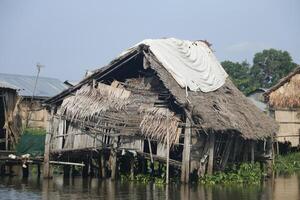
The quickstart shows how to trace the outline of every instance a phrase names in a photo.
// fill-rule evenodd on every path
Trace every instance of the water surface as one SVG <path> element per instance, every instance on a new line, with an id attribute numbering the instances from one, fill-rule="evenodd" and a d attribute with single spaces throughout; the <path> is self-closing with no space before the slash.
<path id="1" fill-rule="evenodd" d="M 280 200 L 300 200 L 300 175 L 296 174 L 291 175 L 279 176 L 274 179 L 270 179 L 264 182 L 260 185 L 230 185 L 224 186 L 220 185 L 214 186 L 206 186 L 200 185 L 192 186 L 176 184 L 170 184 L 168 187 L 161 185 L 117 181 L 113 182 L 109 180 L 87 179 L 83 179 L 79 177 L 66 179 L 60 176 L 55 177 L 49 180 L 45 180 L 41 178 L 32 177 L 26 180 L 19 177 L 0 177 L 0 199 L 20 199 L 24 200 L 47 199 L 58 199 L 62 200 L 71 199 L 99 199 L 146 200 L 173 199 L 171 200 L 182 199 L 220 200 L 267 200 L 271 199 Z"/>

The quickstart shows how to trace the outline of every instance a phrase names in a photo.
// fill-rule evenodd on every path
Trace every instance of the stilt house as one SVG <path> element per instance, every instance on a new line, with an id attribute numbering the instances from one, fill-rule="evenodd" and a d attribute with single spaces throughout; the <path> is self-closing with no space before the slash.
<path id="1" fill-rule="evenodd" d="M 168 39 L 146 40 L 125 51 L 108 65 L 96 71 L 76 85 L 49 99 L 45 103 L 52 116 L 46 139 L 44 176 L 49 176 L 49 160 L 77 160 L 84 159 L 93 152 L 102 152 L 108 149 L 116 162 L 115 156 L 124 151 L 134 152 L 139 156 L 164 162 L 168 160 L 171 166 L 181 169 L 181 181 L 187 182 L 191 173 L 195 173 L 200 176 L 206 173 L 210 173 L 214 170 L 224 170 L 229 163 L 233 163 L 258 159 L 265 154 L 267 145 L 263 145 L 266 140 L 273 137 L 277 131 L 277 124 L 255 106 L 235 87 L 224 70 L 215 57 L 207 41 L 197 41 L 193 42 L 170 38 Z M 115 176 L 116 167 L 113 165 L 111 177 Z"/>
<path id="2" fill-rule="evenodd" d="M 280 128 L 277 137 L 277 141 L 284 143 L 289 143 L 293 147 L 299 146 L 300 134 L 300 66 L 292 72 L 287 76 L 282 79 L 265 93 L 265 98 L 268 104 L 269 108 L 270 115 L 275 118 L 275 119 L 279 124 Z"/>

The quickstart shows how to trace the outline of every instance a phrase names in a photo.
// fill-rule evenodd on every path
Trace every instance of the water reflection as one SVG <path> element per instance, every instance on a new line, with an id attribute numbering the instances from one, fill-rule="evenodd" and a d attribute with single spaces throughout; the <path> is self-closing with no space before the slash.
<path id="1" fill-rule="evenodd" d="M 284 199 L 289 200 L 300 199 L 300 180 L 300 176 L 296 174 L 275 177 L 266 181 L 259 185 L 245 186 L 241 185 L 221 186 L 203 186 L 199 185 L 195 186 L 179 185 L 172 184 L 168 187 L 159 185 L 117 181 L 113 182 L 109 180 L 88 179 L 76 178 L 65 179 L 62 177 L 56 177 L 51 180 L 46 180 L 34 178 L 24 179 L 17 177 L 4 177 L 0 178 L 0 199 L 28 199 L 32 200 L 37 199 L 62 199 L 120 199 L 141 200 L 180 199 L 227 200 L 270 200 L 268 199 L 280 200 Z"/>

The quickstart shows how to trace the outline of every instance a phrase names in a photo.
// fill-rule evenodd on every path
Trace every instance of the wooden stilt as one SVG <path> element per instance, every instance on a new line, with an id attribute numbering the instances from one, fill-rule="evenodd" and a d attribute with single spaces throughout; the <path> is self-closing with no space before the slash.
<path id="1" fill-rule="evenodd" d="M 132 181 L 133 179 L 135 174 L 134 173 L 134 163 L 135 159 L 133 156 L 130 161 L 130 174 Z"/>
<path id="2" fill-rule="evenodd" d="M 253 164 L 255 161 L 255 141 L 252 140 L 251 143 L 251 163 Z"/>
<path id="3" fill-rule="evenodd" d="M 266 161 L 267 175 L 270 177 L 272 177 L 273 171 L 273 159 L 274 161 L 273 156 L 274 152 L 273 147 L 273 142 L 272 138 L 268 138 L 266 144 L 266 156 L 265 156 L 267 160 Z"/>
<path id="4" fill-rule="evenodd" d="M 226 166 L 231 150 L 232 144 L 234 140 L 234 138 L 232 134 L 228 136 L 228 140 L 226 142 L 225 148 L 222 158 L 221 163 L 220 170 L 224 170 Z"/>
<path id="5" fill-rule="evenodd" d="M 116 162 L 117 162 L 116 150 L 112 149 L 111 152 L 111 156 L 110 154 L 111 158 L 111 179 L 113 182 L 116 178 L 116 174 L 117 164 Z"/>
<path id="6" fill-rule="evenodd" d="M 170 138 L 169 133 L 168 122 L 169 124 L 168 115 L 168 109 L 167 111 L 167 159 L 166 163 L 167 161 L 166 166 L 166 184 L 170 183 L 169 182 L 169 157 L 170 151 L 169 153 L 170 147 Z"/>
<path id="7" fill-rule="evenodd" d="M 26 164 L 23 164 L 22 169 L 23 174 L 22 175 L 23 178 L 28 178 L 29 176 L 29 166 L 26 162 Z"/>
<path id="8" fill-rule="evenodd" d="M 37 164 L 37 176 L 40 177 L 41 173 L 41 168 L 40 164 Z"/>
<path id="9" fill-rule="evenodd" d="M 99 165 L 98 172 L 98 178 L 103 178 L 104 173 L 103 172 L 103 166 L 104 168 L 103 163 L 103 157 L 102 152 L 100 152 L 98 158 L 98 167 Z"/>
<path id="10" fill-rule="evenodd" d="M 212 175 L 213 174 L 214 158 L 214 151 L 215 139 L 215 135 L 212 131 L 209 135 L 209 157 L 208 162 L 207 173 L 208 175 Z"/>
<path id="11" fill-rule="evenodd" d="M 249 147 L 249 143 L 246 139 L 244 142 L 244 147 L 243 158 L 243 162 L 248 162 L 248 158 L 249 150 L 248 151 Z"/>
<path id="12" fill-rule="evenodd" d="M 187 183 L 189 182 L 190 166 L 190 150 L 191 132 L 191 123 L 189 119 L 187 117 L 186 122 L 185 132 L 184 139 L 184 148 L 182 153 L 183 157 L 182 158 L 181 175 L 181 182 L 183 183 Z"/>
<path id="13" fill-rule="evenodd" d="M 89 162 L 86 158 L 84 161 L 84 165 L 82 169 L 82 177 L 84 178 L 88 177 L 88 174 Z"/>
<path id="14" fill-rule="evenodd" d="M 65 178 L 69 178 L 70 176 L 70 172 L 71 166 L 69 165 L 64 165 L 63 168 L 63 174 L 64 172 L 63 177 Z"/>
<path id="15" fill-rule="evenodd" d="M 113 182 L 116 178 L 117 168 L 117 138 L 113 138 L 113 148 L 111 150 L 111 156 L 110 154 L 111 158 L 111 179 Z"/>
<path id="16" fill-rule="evenodd" d="M 237 158 L 236 158 L 238 154 L 239 151 L 240 153 L 241 140 L 238 136 L 236 138 L 235 136 L 235 141 L 233 153 L 232 157 L 232 161 L 235 162 Z"/>
<path id="17" fill-rule="evenodd" d="M 44 178 L 52 178 L 52 175 L 49 160 L 50 162 L 50 146 L 52 134 L 52 130 L 53 120 L 54 110 L 52 107 L 51 112 L 51 116 L 50 120 L 48 124 L 47 132 L 45 140 L 44 160 L 43 175 Z"/>

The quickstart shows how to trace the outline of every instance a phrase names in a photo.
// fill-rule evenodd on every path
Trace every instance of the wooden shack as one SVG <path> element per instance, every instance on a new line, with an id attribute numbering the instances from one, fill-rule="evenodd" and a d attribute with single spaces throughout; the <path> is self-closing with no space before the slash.
<path id="1" fill-rule="evenodd" d="M 48 98 L 53 96 L 59 93 L 68 88 L 64 83 L 59 80 L 54 78 L 44 77 L 39 77 L 38 79 L 34 76 L 11 74 L 0 73 L 0 81 L 4 83 L 8 84 L 17 89 L 19 97 L 21 98 L 18 105 L 19 111 L 22 121 L 22 128 L 44 129 L 47 127 L 48 117 L 48 113 L 44 107 L 42 106 L 42 102 Z"/>
<path id="2" fill-rule="evenodd" d="M 4 151 L 12 150 L 15 146 L 19 139 L 21 131 L 21 119 L 18 110 L 19 110 L 18 105 L 20 98 L 18 95 L 15 87 L 9 84 L 4 82 L 0 82 L 0 151 L 6 152 Z"/>
<path id="3" fill-rule="evenodd" d="M 284 143 L 289 143 L 293 147 L 299 146 L 300 134 L 300 66 L 292 72 L 287 76 L 283 78 L 275 85 L 268 90 L 265 94 L 265 98 L 268 104 L 269 108 L 270 115 L 278 122 L 280 127 L 277 137 L 277 141 Z"/>
<path id="4" fill-rule="evenodd" d="M 166 54 L 158 54 L 151 46 L 141 43 L 124 52 L 109 64 L 84 79 L 80 83 L 49 99 L 45 103 L 51 115 L 45 147 L 44 176 L 50 177 L 49 162 L 83 162 L 88 166 L 90 162 L 100 170 L 99 174 L 104 173 L 101 169 L 105 162 L 111 162 L 111 178 L 115 178 L 119 157 L 126 151 L 132 152 L 142 159 L 156 160 L 163 163 L 169 163 L 172 167 L 181 169 L 181 178 L 182 182 L 188 182 L 191 173 L 201 176 L 207 173 L 211 174 L 215 170 L 223 170 L 231 163 L 254 161 L 263 158 L 269 149 L 265 142 L 276 134 L 277 126 L 275 122 L 257 108 L 236 88 L 218 63 L 219 71 L 225 75 L 224 83 L 218 82 L 218 88 L 211 91 L 192 90 L 190 86 L 182 87 L 177 78 L 185 78 L 182 74 L 170 73 L 170 69 L 166 65 L 178 58 L 182 68 L 187 67 L 193 70 L 199 66 L 205 66 L 201 71 L 197 69 L 194 73 L 201 73 L 203 80 L 209 82 L 208 86 L 212 86 L 214 81 L 220 81 L 215 77 L 210 79 L 211 72 L 209 59 L 216 60 L 208 44 L 202 41 L 191 42 L 172 39 L 162 39 L 154 42 L 160 46 L 160 42 L 168 44 Z M 98 164 L 87 160 L 90 158 L 99 159 Z M 171 57 L 171 62 L 160 62 Z M 171 45 L 177 47 L 169 49 Z M 188 59 L 187 63 L 181 59 Z M 196 48 L 196 53 L 191 49 Z"/>

